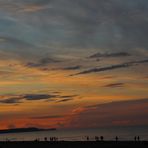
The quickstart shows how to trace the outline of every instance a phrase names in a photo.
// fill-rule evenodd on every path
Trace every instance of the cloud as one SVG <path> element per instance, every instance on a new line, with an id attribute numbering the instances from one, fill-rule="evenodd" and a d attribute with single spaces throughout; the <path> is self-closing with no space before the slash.
<path id="1" fill-rule="evenodd" d="M 42 94 L 26 94 L 28 95 L 24 95 L 23 98 L 27 100 L 31 100 L 29 101 L 34 100 L 46 100 L 51 98 L 55 98 L 59 97 L 56 95 Z"/>
<path id="2" fill-rule="evenodd" d="M 56 102 L 60 103 L 65 102 L 71 101 L 75 99 L 74 98 L 78 96 L 79 95 L 62 95 L 64 96 L 59 96 L 59 98 Z"/>
<path id="3" fill-rule="evenodd" d="M 112 70 L 125 68 L 133 66 L 136 64 L 148 63 L 148 59 L 143 59 L 145 60 L 134 61 L 128 62 L 126 63 L 113 65 L 100 68 L 94 68 L 87 70 L 74 74 L 70 75 L 71 76 L 79 75 L 83 74 L 96 73 L 103 72 L 104 71 L 108 71 Z"/>
<path id="4" fill-rule="evenodd" d="M 56 94 L 58 95 L 54 94 L 22 94 L 20 95 L 16 95 L 0 96 L 0 103 L 3 104 L 13 104 L 22 103 L 26 100 L 27 101 L 37 101 L 44 100 L 56 102 L 64 102 L 69 101 L 73 99 L 75 99 L 73 98 L 79 95 L 62 95 Z"/>
<path id="5" fill-rule="evenodd" d="M 148 21 L 147 20 L 147 1 L 143 0 L 139 4 L 139 0 L 135 0 L 134 4 L 126 0 L 124 3 L 120 0 L 119 1 L 113 0 L 101 1 L 103 0 L 93 0 L 93 2 L 89 0 L 75 0 L 77 1 L 69 0 L 60 0 L 60 2 L 57 0 L 33 1 L 35 0 L 27 1 L 23 0 L 19 1 L 13 0 L 8 1 L 0 1 L 1 11 L 0 19 L 1 21 L 0 29 L 3 38 L 15 38 L 25 43 L 32 45 L 32 47 L 24 46 L 26 45 L 19 46 L 15 44 L 7 43 L 7 46 L 3 41 L 3 46 L 0 50 L 6 50 L 9 52 L 17 53 L 25 58 L 37 56 L 37 58 L 44 53 L 57 54 L 59 55 L 66 52 L 75 53 L 79 51 L 83 54 L 85 51 L 86 57 L 90 55 L 90 49 L 96 49 L 94 52 L 97 50 L 101 53 L 112 53 L 121 52 L 125 53 L 129 51 L 131 53 L 140 52 L 145 56 L 148 47 L 147 38 L 148 33 L 147 28 Z M 40 63 L 36 62 L 31 62 L 27 64 L 33 67 L 40 67 Z M 143 49 L 145 52 L 142 52 Z M 16 36 L 14 37 L 14 33 Z M 20 13 L 18 12 L 23 11 Z"/>
<path id="6" fill-rule="evenodd" d="M 148 59 L 144 59 L 146 60 L 142 60 L 130 62 L 132 64 L 137 64 L 144 63 L 148 63 Z"/>
<path id="7" fill-rule="evenodd" d="M 61 61 L 51 58 L 47 57 L 49 58 L 44 58 L 40 60 L 40 63 L 44 65 L 51 63 L 56 63 Z"/>
<path id="8" fill-rule="evenodd" d="M 31 119 L 52 119 L 63 118 L 65 116 L 61 115 L 49 115 L 45 116 L 39 116 L 31 117 Z"/>
<path id="9" fill-rule="evenodd" d="M 13 38 L 11 37 L 0 36 L 1 44 L 5 43 L 9 43 L 8 42 L 17 46 L 19 46 L 17 47 L 24 45 L 22 46 L 28 47 L 32 46 L 32 45 L 24 41 L 18 39 L 14 37 Z"/>
<path id="10" fill-rule="evenodd" d="M 47 57 L 49 58 L 43 58 L 37 62 L 28 62 L 25 66 L 32 68 L 44 67 L 50 65 L 48 64 L 58 63 L 62 61 L 49 57 L 51 58 Z"/>
<path id="11" fill-rule="evenodd" d="M 45 6 L 35 5 L 29 5 L 25 6 L 22 10 L 19 11 L 22 12 L 30 12 L 31 13 L 41 11 L 49 8 L 49 6 Z"/>
<path id="12" fill-rule="evenodd" d="M 61 69 L 63 70 L 79 70 L 82 66 L 76 65 L 78 66 L 67 67 Z"/>
<path id="13" fill-rule="evenodd" d="M 0 99 L 0 103 L 5 104 L 16 104 L 21 103 L 20 100 L 20 98 L 10 98 L 1 100 Z"/>
<path id="14" fill-rule="evenodd" d="M 77 97 L 79 95 L 62 95 L 64 96 L 60 96 L 60 98 L 68 98 Z"/>
<path id="15" fill-rule="evenodd" d="M 114 88 L 120 87 L 123 87 L 124 85 L 124 83 L 110 83 L 112 84 L 108 84 L 103 87 L 107 87 Z"/>
<path id="16" fill-rule="evenodd" d="M 43 100 L 54 99 L 55 98 L 59 100 L 60 101 L 62 101 L 58 99 L 68 100 L 67 101 L 73 98 L 74 97 L 78 96 L 76 95 L 62 95 L 48 94 L 26 94 L 28 95 L 24 95 L 23 98 L 26 100 L 32 101 L 39 100 Z M 63 99 L 64 98 L 66 99 Z"/>
<path id="17" fill-rule="evenodd" d="M 23 53 L 23 49 L 27 48 L 25 49 L 27 50 L 35 47 L 36 46 L 25 41 L 18 39 L 14 37 L 10 37 L 0 36 L 0 40 L 2 41 L 0 44 L 0 45 L 2 51 L 2 47 L 6 47 L 12 49 L 17 50 L 18 53 L 20 49 Z"/>
<path id="18" fill-rule="evenodd" d="M 87 106 L 85 107 L 87 108 L 94 109 L 92 108 L 99 107 L 97 108 L 102 107 L 106 107 L 111 106 L 111 107 L 116 106 L 120 107 L 118 106 L 123 106 L 135 104 L 138 105 L 139 104 L 148 103 L 148 98 L 138 98 L 140 99 L 129 100 L 115 101 L 112 102 L 99 104 Z"/>
<path id="19" fill-rule="evenodd" d="M 20 3 L 22 3 L 22 5 L 25 5 L 27 7 L 28 6 L 28 7 L 33 5 L 33 6 L 36 5 L 36 6 L 45 6 L 51 3 L 52 0 L 23 0 L 23 1 L 21 1 Z M 18 2 L 19 3 L 19 2 Z"/>
<path id="20" fill-rule="evenodd" d="M 10 95 L 6 96 L 8 95 L 4 96 L 1 96 L 1 98 L 0 103 L 7 104 L 12 104 L 23 103 L 25 100 L 32 101 L 47 100 L 52 98 L 56 98 L 59 96 L 52 94 L 54 95 L 50 94 L 24 94 L 26 95 L 22 94 L 20 95 Z"/>
<path id="21" fill-rule="evenodd" d="M 89 128 L 103 127 L 124 126 L 134 126 L 147 125 L 148 123 L 148 118 L 147 120 L 148 112 L 148 99 L 140 99 L 140 98 L 136 100 L 120 101 L 107 103 L 90 106 L 85 107 L 85 108 L 76 118 L 71 121 L 71 126 L 78 127 L 82 127 Z"/>
<path id="22" fill-rule="evenodd" d="M 27 1 L 23 1 L 23 2 L 20 12 L 34 13 L 40 11 L 47 9 L 51 8 L 50 7 L 51 0 L 38 0 L 34 1 L 33 0 L 29 1 L 25 2 Z"/>
<path id="23" fill-rule="evenodd" d="M 148 44 L 146 39 L 148 34 L 147 27 L 148 23 L 147 18 L 147 14 L 148 10 L 147 7 L 148 3 L 147 0 L 141 0 L 143 1 L 135 0 L 133 4 L 128 0 L 123 1 L 121 0 L 105 0 L 107 1 L 99 0 L 92 0 L 94 1 L 86 0 L 74 0 L 76 1 L 70 0 L 51 0 L 36 1 L 34 0 L 28 1 L 22 0 L 20 1 L 13 0 L 9 1 L 0 1 L 2 11 L 2 15 L 4 14 L 5 18 L 9 13 L 9 18 L 14 18 L 18 19 L 21 23 L 16 22 L 16 27 L 11 29 L 10 27 L 5 25 L 8 30 L 9 27 L 9 32 L 3 34 L 12 34 L 18 30 L 19 35 L 26 40 L 29 40 L 37 44 L 48 47 L 48 45 L 52 45 L 57 43 L 62 47 L 73 47 L 78 50 L 81 48 L 89 49 L 96 48 L 104 50 L 105 49 L 114 50 L 120 50 L 125 51 L 125 49 L 129 50 L 133 50 L 137 48 L 147 50 Z M 24 25 L 33 28 L 26 31 L 27 27 L 22 29 L 23 22 Z M 27 11 L 23 13 L 15 13 L 21 10 Z M 35 13 L 27 13 L 29 12 L 37 12 Z"/>
<path id="24" fill-rule="evenodd" d="M 107 58 L 112 57 L 125 57 L 130 56 L 130 54 L 126 52 L 122 52 L 110 53 L 99 53 L 101 52 L 94 54 L 88 57 L 91 58 L 96 58 L 109 57 Z"/>
<path id="25" fill-rule="evenodd" d="M 71 101 L 74 99 L 72 98 L 68 98 L 66 99 L 58 100 L 57 102 L 59 103 Z"/>
<path id="26" fill-rule="evenodd" d="M 1 96 L 2 100 L 1 98 L 0 103 L 6 104 L 10 104 L 23 103 L 25 99 L 26 100 L 31 101 L 46 100 L 53 98 L 55 98 L 58 96 L 56 95 L 42 94 L 28 94 L 22 95 L 24 94 L 20 95 L 17 95 L 13 96 L 15 95 L 10 96 L 12 95 L 5 96 Z"/>
<path id="27" fill-rule="evenodd" d="M 19 39 L 16 37 L 10 37 L 0 36 L 0 40 L 3 40 L 3 42 L 0 42 L 0 52 L 3 56 L 4 55 L 6 56 L 4 57 L 0 55 L 1 58 L 4 59 L 8 60 L 12 59 L 17 60 L 15 59 L 20 60 L 33 59 L 37 57 L 39 53 L 35 52 L 36 50 L 40 51 L 40 48 L 35 45 L 36 44 L 30 43 L 29 42 L 22 40 L 24 39 Z"/>
<path id="28" fill-rule="evenodd" d="M 0 1 L 2 15 L 0 16 L 9 19 L 16 19 L 15 23 L 12 28 L 11 23 L 1 23 L 2 27 L 0 29 L 5 36 L 13 36 L 17 33 L 21 40 L 24 39 L 24 41 L 29 41 L 33 43 L 42 47 L 46 47 L 59 44 L 59 48 L 64 47 L 69 48 L 73 48 L 74 46 L 74 50 L 86 49 L 85 50 L 94 48 L 99 49 L 102 51 L 108 49 L 111 51 L 116 50 L 123 51 L 127 50 L 136 51 L 137 47 L 139 50 L 142 49 L 147 50 L 148 46 L 147 40 L 147 33 L 148 35 L 147 27 L 148 23 L 147 18 L 147 11 L 148 13 L 147 4 L 148 4 L 147 0 L 141 0 L 143 1 L 135 0 L 133 4 L 132 2 L 127 0 L 123 4 L 123 0 L 108 0 L 104 1 L 100 0 L 92 0 L 94 1 L 86 0 L 74 0 L 59 0 L 43 0 L 43 2 L 38 0 L 32 0 L 28 1 L 22 0 L 21 1 L 15 0 L 11 0 L 7 1 Z M 59 50 L 62 54 L 64 48 Z M 45 49 L 48 50 L 56 50 L 54 49 Z M 29 12 L 37 12 L 35 13 L 27 13 Z M 23 12 L 19 13 L 21 9 Z"/>
<path id="29" fill-rule="evenodd" d="M 25 12 L 35 12 L 45 9 L 48 4 L 50 4 L 50 0 L 41 0 L 43 1 L 39 0 L 34 0 L 36 1 L 32 0 L 28 1 L 29 0 L 23 0 L 19 1 L 11 0 L 11 2 L 5 1 L 6 2 L 1 2 L 0 4 L 3 6 L 1 7 L 7 9 L 7 11 L 11 11 L 14 12 L 12 11 Z"/>
<path id="30" fill-rule="evenodd" d="M 128 63 L 123 63 L 125 64 L 120 64 L 109 66 L 104 67 L 100 68 L 94 68 L 84 71 L 71 75 L 72 76 L 84 74 L 95 73 L 99 73 L 100 72 L 112 70 L 117 69 L 126 68 L 130 66 Z"/>

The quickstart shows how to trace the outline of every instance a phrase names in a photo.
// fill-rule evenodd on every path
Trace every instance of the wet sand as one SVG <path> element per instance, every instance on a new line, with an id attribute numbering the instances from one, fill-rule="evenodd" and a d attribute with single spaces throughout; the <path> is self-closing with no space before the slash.
<path id="1" fill-rule="evenodd" d="M 126 141 L 122 142 L 118 141 L 119 142 L 111 141 L 106 141 L 102 142 L 98 141 L 94 142 L 89 141 L 73 142 L 62 141 L 54 142 L 47 142 L 49 141 L 44 142 L 40 141 L 35 142 L 28 142 L 24 141 L 26 142 L 0 142 L 0 148 L 115 148 L 122 148 L 120 147 L 129 148 L 148 148 L 148 141 L 142 141 L 138 142 L 130 141 Z"/>

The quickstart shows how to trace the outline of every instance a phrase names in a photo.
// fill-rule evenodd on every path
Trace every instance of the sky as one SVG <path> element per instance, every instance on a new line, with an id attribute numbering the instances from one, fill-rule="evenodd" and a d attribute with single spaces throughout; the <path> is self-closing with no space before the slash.
<path id="1" fill-rule="evenodd" d="M 148 0 L 0 0 L 0 129 L 27 127 L 52 128 L 93 128 L 113 126 L 135 126 L 148 125 L 148 53 Z"/>

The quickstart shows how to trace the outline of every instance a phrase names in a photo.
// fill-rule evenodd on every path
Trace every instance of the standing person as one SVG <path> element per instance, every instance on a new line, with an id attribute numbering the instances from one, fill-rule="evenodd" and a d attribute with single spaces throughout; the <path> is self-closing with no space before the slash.
<path id="1" fill-rule="evenodd" d="M 47 137 L 44 137 L 44 141 L 47 141 Z"/>
<path id="2" fill-rule="evenodd" d="M 117 142 L 119 138 L 116 136 L 115 138 Z"/>
<path id="3" fill-rule="evenodd" d="M 89 136 L 86 137 L 87 141 L 89 141 Z"/>
<path id="4" fill-rule="evenodd" d="M 140 141 L 140 137 L 138 135 L 137 140 Z"/>
<path id="5" fill-rule="evenodd" d="M 104 139 L 103 135 L 102 137 L 101 135 L 100 140 L 103 141 Z"/>
<path id="6" fill-rule="evenodd" d="M 137 137 L 135 135 L 134 140 L 137 141 Z"/>

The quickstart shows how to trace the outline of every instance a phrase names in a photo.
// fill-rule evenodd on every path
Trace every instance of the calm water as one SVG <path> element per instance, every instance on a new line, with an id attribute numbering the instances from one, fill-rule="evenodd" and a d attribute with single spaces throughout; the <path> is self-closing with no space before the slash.
<path id="1" fill-rule="evenodd" d="M 74 141 L 78 140 L 82 141 L 86 140 L 86 136 L 90 136 L 90 140 L 94 140 L 94 136 L 104 136 L 104 139 L 107 140 L 115 140 L 115 136 L 119 136 L 119 140 L 125 141 L 123 140 L 133 140 L 134 138 L 134 136 L 140 136 L 141 140 L 148 140 L 148 127 L 140 127 L 138 128 L 111 128 L 93 129 L 88 129 L 70 130 L 64 130 L 60 129 L 55 131 L 51 131 L 33 132 L 26 133 L 8 134 L 0 134 L 0 141 L 5 141 L 6 139 L 6 138 L 12 141 L 31 141 L 37 139 L 35 138 L 39 138 L 41 141 L 44 140 L 44 137 L 47 137 L 48 139 L 53 136 L 58 137 L 60 141 L 61 140 L 70 141 Z"/>

